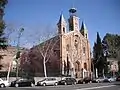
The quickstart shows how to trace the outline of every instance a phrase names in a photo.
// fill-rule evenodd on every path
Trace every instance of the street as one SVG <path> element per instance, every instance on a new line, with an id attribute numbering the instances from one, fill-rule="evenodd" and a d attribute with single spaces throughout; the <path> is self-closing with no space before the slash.
<path id="1" fill-rule="evenodd" d="M 114 83 L 98 83 L 84 84 L 70 85 L 66 85 L 65 87 L 65 85 L 51 86 L 44 86 L 46 87 L 42 86 L 28 87 L 17 87 L 19 88 L 12 87 L 0 88 L 0 90 L 120 90 L 120 82 L 116 82 Z"/>

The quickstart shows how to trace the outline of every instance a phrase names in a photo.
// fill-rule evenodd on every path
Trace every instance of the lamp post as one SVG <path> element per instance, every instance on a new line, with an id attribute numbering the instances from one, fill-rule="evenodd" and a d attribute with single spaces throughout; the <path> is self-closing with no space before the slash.
<path id="1" fill-rule="evenodd" d="M 18 36 L 17 47 L 16 60 L 16 78 L 18 78 L 19 65 L 20 52 L 20 45 L 19 47 L 20 43 L 20 38 L 22 34 L 22 33 L 24 30 L 24 28 L 21 28 L 19 31 Z"/>

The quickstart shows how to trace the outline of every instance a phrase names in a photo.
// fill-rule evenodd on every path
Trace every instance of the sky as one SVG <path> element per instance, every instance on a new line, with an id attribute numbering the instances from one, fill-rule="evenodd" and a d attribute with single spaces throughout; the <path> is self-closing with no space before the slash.
<path id="1" fill-rule="evenodd" d="M 77 10 L 77 15 L 80 19 L 80 27 L 83 20 L 88 30 L 89 40 L 92 48 L 94 43 L 96 40 L 96 33 L 99 32 L 101 38 L 103 38 L 104 37 L 106 33 L 117 34 L 119 34 L 120 36 L 120 0 L 8 0 L 8 3 L 5 9 L 5 14 L 4 19 L 6 23 L 6 34 L 11 33 L 7 36 L 9 36 L 9 41 L 11 45 L 16 45 L 17 43 L 17 39 L 19 31 L 22 28 L 24 28 L 24 30 L 20 39 L 20 46 L 28 47 L 29 48 L 36 44 L 36 42 L 40 41 L 38 39 L 38 38 L 45 35 L 57 33 L 57 25 L 56 25 L 59 19 L 61 13 L 63 14 L 66 20 L 67 21 L 68 21 L 69 15 L 69 9 L 73 7 L 75 7 Z"/>

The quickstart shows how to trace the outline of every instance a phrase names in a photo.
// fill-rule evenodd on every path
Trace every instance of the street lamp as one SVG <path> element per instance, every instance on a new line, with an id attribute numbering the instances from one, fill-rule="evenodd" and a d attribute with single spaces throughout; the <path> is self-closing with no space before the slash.
<path id="1" fill-rule="evenodd" d="M 17 47 L 16 60 L 16 78 L 18 78 L 19 65 L 20 52 L 20 45 L 19 47 L 20 43 L 20 38 L 22 34 L 22 33 L 24 30 L 24 28 L 21 28 L 19 31 L 18 36 Z"/>

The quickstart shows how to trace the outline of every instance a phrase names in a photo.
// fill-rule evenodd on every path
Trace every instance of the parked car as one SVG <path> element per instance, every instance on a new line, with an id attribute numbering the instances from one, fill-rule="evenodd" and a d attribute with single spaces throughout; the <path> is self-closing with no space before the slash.
<path id="1" fill-rule="evenodd" d="M 86 77 L 83 79 L 78 80 L 78 84 L 91 83 L 92 81 L 93 80 L 89 77 Z"/>
<path id="2" fill-rule="evenodd" d="M 58 80 L 55 78 L 46 78 L 42 80 L 37 82 L 37 86 L 41 86 L 52 85 L 56 85 L 54 86 L 58 85 Z"/>
<path id="3" fill-rule="evenodd" d="M 98 77 L 100 78 L 96 78 L 91 81 L 94 83 L 98 83 L 103 82 L 105 78 L 103 77 Z"/>
<path id="4" fill-rule="evenodd" d="M 8 81 L 9 80 L 4 80 L 0 78 L 0 86 L 1 88 L 6 87 L 8 87 L 10 85 Z"/>
<path id="5" fill-rule="evenodd" d="M 120 77 L 119 75 L 116 79 L 116 81 L 120 81 Z"/>
<path id="6" fill-rule="evenodd" d="M 12 81 L 10 86 L 15 87 L 30 86 L 34 86 L 35 82 L 35 80 L 33 79 L 21 78 L 22 79 L 17 79 L 14 81 Z"/>
<path id="7" fill-rule="evenodd" d="M 78 81 L 74 78 L 68 77 L 66 77 L 64 78 L 57 83 L 60 85 L 70 85 L 78 83 L 76 82 Z"/>
<path id="8" fill-rule="evenodd" d="M 107 77 L 102 81 L 105 82 L 112 82 L 116 81 L 116 77 Z"/>

